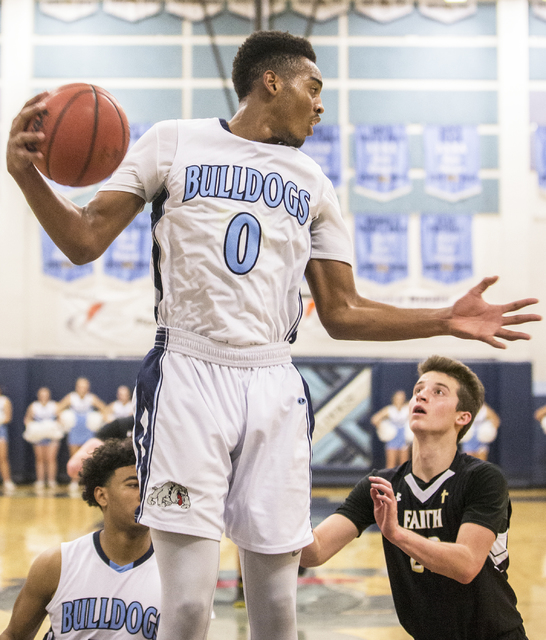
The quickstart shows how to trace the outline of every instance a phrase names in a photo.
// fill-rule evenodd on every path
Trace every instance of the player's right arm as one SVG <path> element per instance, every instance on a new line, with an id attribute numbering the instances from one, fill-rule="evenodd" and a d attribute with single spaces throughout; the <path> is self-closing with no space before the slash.
<path id="1" fill-rule="evenodd" d="M 344 516 L 339 514 L 333 514 L 320 523 L 313 531 L 314 541 L 309 545 L 303 549 L 300 561 L 301 566 L 306 567 L 312 567 L 321 565 L 328 560 L 358 536 L 359 532 L 357 528 L 353 522 Z"/>
<path id="2" fill-rule="evenodd" d="M 61 571 L 61 549 L 59 547 L 44 552 L 36 559 L 32 565 L 25 583 L 15 602 L 11 618 L 8 626 L 0 636 L 0 640 L 30 640 L 34 639 L 39 630 L 41 625 L 47 614 L 46 607 L 53 597 L 59 583 Z"/>
<path id="3" fill-rule="evenodd" d="M 33 116 L 46 108 L 43 99 L 46 94 L 42 93 L 28 101 L 13 121 L 7 147 L 7 169 L 19 186 L 29 205 L 46 232 L 63 253 L 75 264 L 84 264 L 98 258 L 121 232 L 144 207 L 144 200 L 136 194 L 115 191 L 99 192 L 85 207 L 80 207 L 51 188 L 33 164 L 33 160 L 42 155 L 39 151 L 31 151 L 27 148 L 28 144 L 40 145 L 45 135 L 41 132 L 24 131 Z"/>

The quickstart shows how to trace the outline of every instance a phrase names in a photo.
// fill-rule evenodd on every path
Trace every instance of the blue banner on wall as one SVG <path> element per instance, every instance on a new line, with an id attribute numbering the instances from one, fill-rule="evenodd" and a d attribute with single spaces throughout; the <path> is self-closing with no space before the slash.
<path id="1" fill-rule="evenodd" d="M 423 276 L 432 280 L 446 284 L 451 284 L 472 277 L 473 273 L 472 248 L 472 215 L 424 214 L 421 218 L 421 248 Z"/>
<path id="2" fill-rule="evenodd" d="M 93 274 L 93 264 L 79 265 L 74 265 L 53 242 L 44 230 L 41 228 L 42 260 L 42 264 L 43 274 L 68 282 Z"/>
<path id="3" fill-rule="evenodd" d="M 410 192 L 412 187 L 409 176 L 409 151 L 407 133 L 404 125 L 356 125 L 354 138 L 355 152 L 356 191 L 366 197 L 381 201 L 388 201 L 406 194 Z"/>
<path id="4" fill-rule="evenodd" d="M 358 277 L 364 278 L 382 284 L 387 284 L 404 279 L 408 276 L 408 216 L 399 214 L 383 215 L 355 214 L 355 248 Z"/>
<path id="5" fill-rule="evenodd" d="M 149 269 L 152 241 L 150 226 L 150 212 L 142 212 L 121 233 L 108 248 L 105 253 L 104 273 L 108 275 L 126 281 L 132 281 L 149 275 Z"/>
<path id="6" fill-rule="evenodd" d="M 479 177 L 480 161 L 480 153 L 479 136 L 477 127 L 456 125 L 448 126 L 435 126 L 425 126 L 424 135 L 425 167 L 426 174 L 425 185 L 425 192 L 436 197 L 452 202 L 456 202 L 479 194 L 482 190 L 481 181 Z"/>
<path id="7" fill-rule="evenodd" d="M 538 177 L 538 186 L 541 191 L 546 192 L 546 126 L 538 126 L 534 135 L 534 162 Z"/>
<path id="8" fill-rule="evenodd" d="M 339 125 L 319 125 L 314 128 L 313 136 L 307 137 L 305 142 L 301 149 L 304 152 L 319 164 L 322 170 L 331 181 L 336 188 L 341 185 L 341 156 L 340 133 Z"/>

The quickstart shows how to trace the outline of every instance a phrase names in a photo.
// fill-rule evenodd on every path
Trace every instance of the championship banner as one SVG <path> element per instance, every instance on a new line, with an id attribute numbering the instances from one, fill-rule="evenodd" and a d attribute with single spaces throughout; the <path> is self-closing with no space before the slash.
<path id="1" fill-rule="evenodd" d="M 477 13 L 477 0 L 459 0 L 453 1 L 449 4 L 440 3 L 436 0 L 419 0 L 418 5 L 419 12 L 426 17 L 446 24 L 451 24 L 467 18 Z"/>
<path id="2" fill-rule="evenodd" d="M 128 282 L 140 278 L 149 276 L 149 269 L 152 246 L 152 237 L 150 229 L 150 213 L 143 211 L 121 233 L 108 248 L 105 253 L 104 274 Z"/>
<path id="3" fill-rule="evenodd" d="M 412 188 L 409 176 L 409 151 L 407 133 L 404 125 L 356 125 L 355 130 L 355 162 L 356 184 L 355 191 L 364 196 L 378 201 L 385 202 L 407 194 Z"/>
<path id="4" fill-rule="evenodd" d="M 331 181 L 336 189 L 341 185 L 341 154 L 340 131 L 339 125 L 321 125 L 314 128 L 313 136 L 307 138 L 301 149 L 305 153 L 318 163 L 322 170 Z"/>
<path id="5" fill-rule="evenodd" d="M 164 3 L 155 1 L 152 2 L 143 0 L 136 2 L 128 2 L 125 0 L 103 0 L 103 11 L 118 18 L 131 22 L 139 21 L 156 15 L 162 11 Z"/>
<path id="6" fill-rule="evenodd" d="M 381 284 L 388 284 L 408 277 L 408 215 L 392 214 L 387 215 L 355 214 L 355 247 L 357 276 Z"/>
<path id="7" fill-rule="evenodd" d="M 73 22 L 90 16 L 99 10 L 99 3 L 95 1 L 90 1 L 82 0 L 79 2 L 61 2 L 53 0 L 40 0 L 39 6 L 42 13 L 61 21 L 68 22 Z"/>
<path id="8" fill-rule="evenodd" d="M 44 275 L 50 276 L 68 282 L 93 274 L 93 264 L 79 265 L 74 265 L 61 251 L 53 242 L 44 230 L 41 228 L 42 260 L 42 268 Z"/>
<path id="9" fill-rule="evenodd" d="M 546 126 L 538 126 L 534 134 L 534 162 L 538 177 L 538 184 L 540 191 L 544 194 L 546 194 Z"/>
<path id="10" fill-rule="evenodd" d="M 452 215 L 446 214 L 422 214 L 421 219 L 421 249 L 423 277 L 445 284 L 452 284 L 473 277 L 472 242 L 472 216 L 463 214 Z"/>
<path id="11" fill-rule="evenodd" d="M 479 194 L 482 190 L 481 181 L 479 177 L 480 161 L 480 145 L 477 127 L 473 126 L 452 125 L 448 126 L 436 125 L 428 125 L 424 130 L 425 173 L 425 193 L 453 203 Z"/>

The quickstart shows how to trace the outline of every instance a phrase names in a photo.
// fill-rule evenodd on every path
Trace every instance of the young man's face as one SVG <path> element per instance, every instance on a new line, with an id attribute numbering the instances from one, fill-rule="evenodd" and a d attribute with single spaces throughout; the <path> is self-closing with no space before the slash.
<path id="1" fill-rule="evenodd" d="M 442 372 L 430 371 L 421 376 L 416 384 L 409 404 L 410 410 L 410 427 L 415 434 L 435 433 L 439 434 L 452 433 L 455 440 L 459 430 L 470 420 L 470 413 L 465 411 L 458 411 L 457 407 L 459 400 L 458 395 L 459 383 L 453 378 Z"/>
<path id="2" fill-rule="evenodd" d="M 106 507 L 119 528 L 132 530 L 136 527 L 146 529 L 142 525 L 135 523 L 134 515 L 140 501 L 139 486 L 135 468 L 132 464 L 131 466 L 121 467 L 116 470 L 108 482 L 106 486 L 102 488 L 106 502 Z"/>
<path id="3" fill-rule="evenodd" d="M 322 76 L 317 66 L 307 58 L 301 58 L 298 72 L 291 78 L 283 82 L 283 89 L 277 105 L 278 109 L 277 136 L 284 143 L 298 148 L 302 145 L 307 137 L 313 134 L 313 128 L 320 120 L 320 116 L 324 111 L 320 95 L 322 88 Z"/>

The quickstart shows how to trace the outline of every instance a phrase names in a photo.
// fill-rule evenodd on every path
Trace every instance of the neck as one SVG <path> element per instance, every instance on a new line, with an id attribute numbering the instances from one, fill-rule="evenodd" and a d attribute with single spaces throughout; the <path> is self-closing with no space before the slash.
<path id="1" fill-rule="evenodd" d="M 422 480 L 427 482 L 450 467 L 457 450 L 457 445 L 450 438 L 450 442 L 443 442 L 442 439 L 435 437 L 415 437 L 412 447 L 412 469 L 414 474 Z"/>
<path id="2" fill-rule="evenodd" d="M 103 550 L 107 557 L 118 565 L 123 566 L 135 561 L 142 557 L 149 549 L 151 542 L 149 530 L 144 526 L 140 529 L 133 529 L 129 531 L 116 529 L 108 525 L 105 519 L 105 527 L 100 536 L 100 542 Z"/>

